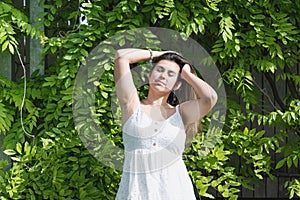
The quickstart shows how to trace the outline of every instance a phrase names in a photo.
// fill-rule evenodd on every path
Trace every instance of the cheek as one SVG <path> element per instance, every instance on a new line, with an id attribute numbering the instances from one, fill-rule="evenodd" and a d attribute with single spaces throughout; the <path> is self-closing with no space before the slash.
<path id="1" fill-rule="evenodd" d="M 148 76 L 148 80 L 150 83 L 152 79 L 153 81 L 155 78 L 155 74 L 153 72 L 149 74 Z"/>
<path id="2" fill-rule="evenodd" d="M 170 88 L 173 88 L 175 85 L 177 81 L 177 78 L 169 78 L 168 85 Z"/>

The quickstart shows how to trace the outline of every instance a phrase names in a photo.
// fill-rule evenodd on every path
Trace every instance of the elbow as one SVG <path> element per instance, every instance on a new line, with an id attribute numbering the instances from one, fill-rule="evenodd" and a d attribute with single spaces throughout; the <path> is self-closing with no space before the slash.
<path id="1" fill-rule="evenodd" d="M 217 96 L 216 92 L 215 92 L 211 93 L 211 94 L 204 97 L 201 97 L 202 104 L 206 106 L 209 110 L 213 108 L 217 102 L 218 98 L 218 94 Z"/>
<path id="2" fill-rule="evenodd" d="M 117 50 L 115 54 L 115 59 L 114 57 L 115 62 L 119 59 L 120 59 L 122 55 L 120 51 L 121 50 Z"/>
<path id="3" fill-rule="evenodd" d="M 211 93 L 210 100 L 211 107 L 214 107 L 218 100 L 218 96 L 216 92 L 214 91 L 212 95 Z"/>
<path id="4" fill-rule="evenodd" d="M 116 68 L 120 66 L 121 65 L 125 64 L 129 64 L 129 63 L 128 59 L 124 56 L 124 52 L 121 50 L 117 50 L 115 54 L 114 63 Z"/>
<path id="5" fill-rule="evenodd" d="M 123 50 L 125 49 L 120 49 L 116 51 L 114 61 L 115 64 L 121 63 L 126 64 L 131 64 L 131 60 L 129 56 L 128 57 L 128 53 L 125 53 L 127 52 Z"/>

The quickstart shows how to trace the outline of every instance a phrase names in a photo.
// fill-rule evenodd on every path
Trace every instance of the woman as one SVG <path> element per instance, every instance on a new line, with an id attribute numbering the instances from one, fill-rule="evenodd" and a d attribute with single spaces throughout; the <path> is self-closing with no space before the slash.
<path id="1" fill-rule="evenodd" d="M 191 65 L 181 56 L 175 52 L 167 51 L 155 51 L 129 48 L 129 49 L 119 49 L 116 54 L 114 75 L 118 99 L 120 103 L 122 114 L 122 123 L 123 137 L 125 149 L 125 157 L 121 182 L 116 198 L 118 200 L 195 200 L 195 196 L 192 183 L 182 158 L 186 140 L 189 131 L 185 131 L 189 126 L 194 124 L 207 114 L 215 104 L 217 100 L 217 94 L 209 85 L 194 74 Z M 134 84 L 130 68 L 130 64 L 154 59 L 153 68 L 148 76 L 149 82 L 148 96 L 140 101 L 137 90 Z M 174 92 L 180 88 L 184 81 L 193 88 L 196 99 L 183 102 L 177 105 L 172 105 L 171 101 L 175 97 Z"/>

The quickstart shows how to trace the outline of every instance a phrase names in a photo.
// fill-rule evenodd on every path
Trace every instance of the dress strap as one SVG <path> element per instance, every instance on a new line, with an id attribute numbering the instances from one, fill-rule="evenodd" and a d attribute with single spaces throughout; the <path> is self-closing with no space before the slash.
<path id="1" fill-rule="evenodd" d="M 176 104 L 175 110 L 176 108 L 176 112 L 180 114 L 181 117 L 181 115 L 180 110 L 181 112 L 180 108 L 180 104 L 178 104 L 177 106 Z"/>
<path id="2" fill-rule="evenodd" d="M 178 118 L 179 120 L 180 118 L 180 124 L 181 122 L 184 127 L 184 124 L 181 111 L 180 106 L 180 104 L 179 104 L 175 107 L 176 111 L 176 114 Z"/>

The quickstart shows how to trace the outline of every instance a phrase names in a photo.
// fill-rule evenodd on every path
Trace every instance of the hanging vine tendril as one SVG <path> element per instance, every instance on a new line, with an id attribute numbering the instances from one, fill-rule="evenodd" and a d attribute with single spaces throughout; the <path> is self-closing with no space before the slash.
<path id="1" fill-rule="evenodd" d="M 22 67 L 23 69 L 23 74 L 24 86 L 22 102 L 20 110 L 20 116 L 22 129 L 26 136 L 34 138 L 35 136 L 29 133 L 25 130 L 25 127 L 23 121 L 23 109 L 25 101 L 26 95 L 26 91 L 27 87 L 26 82 L 27 82 L 26 77 L 26 69 L 23 62 L 20 54 L 17 48 L 15 48 L 19 59 Z"/>

